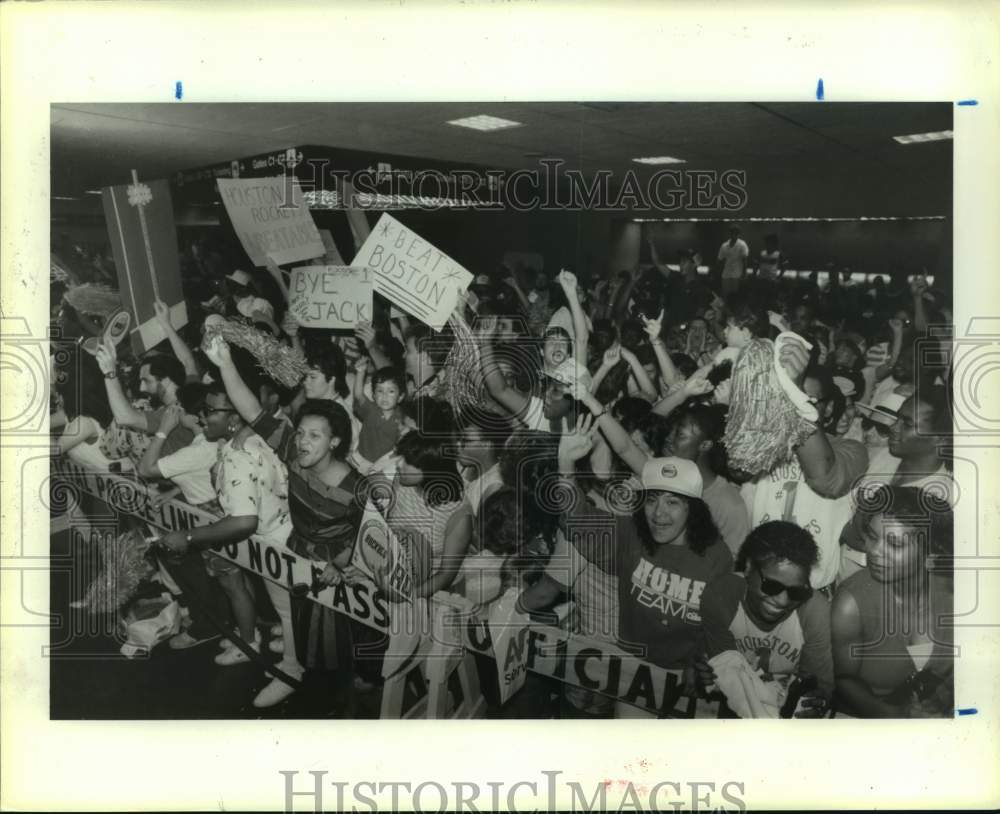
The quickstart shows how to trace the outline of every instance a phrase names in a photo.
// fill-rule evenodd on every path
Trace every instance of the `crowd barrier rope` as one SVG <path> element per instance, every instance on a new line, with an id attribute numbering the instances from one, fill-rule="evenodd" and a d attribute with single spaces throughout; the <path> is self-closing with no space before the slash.
<path id="1" fill-rule="evenodd" d="M 615 699 L 659 718 L 719 717 L 721 705 L 713 701 L 683 696 L 683 673 L 646 662 L 613 644 L 533 621 L 508 638 L 504 654 L 495 654 L 489 628 L 463 596 L 440 591 L 426 602 L 427 614 L 393 613 L 396 606 L 373 582 L 364 580 L 327 586 L 316 583 L 324 565 L 296 555 L 292 552 L 248 540 L 210 549 L 249 572 L 298 594 L 308 585 L 308 599 L 395 639 L 412 640 L 411 650 L 394 654 L 394 665 L 385 681 L 381 714 L 386 718 L 445 718 L 482 717 L 485 708 L 472 654 L 477 653 L 495 659 L 500 677 L 513 665 L 523 665 L 528 671 Z M 174 531 L 212 524 L 221 516 L 178 500 L 154 501 L 159 491 L 136 476 L 88 470 L 63 457 L 52 460 L 50 490 L 62 492 L 54 502 L 71 509 L 80 492 L 109 507 L 108 515 L 86 519 L 108 522 L 125 515 L 141 520 L 157 531 Z M 65 521 L 68 512 L 55 512 L 54 527 L 73 532 L 73 523 Z M 400 615 L 418 623 L 418 631 L 392 624 Z"/>

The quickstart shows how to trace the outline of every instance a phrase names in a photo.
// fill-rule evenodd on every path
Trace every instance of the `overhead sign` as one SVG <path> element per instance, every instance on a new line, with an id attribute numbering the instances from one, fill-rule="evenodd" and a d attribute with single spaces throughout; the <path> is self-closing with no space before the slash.
<path id="1" fill-rule="evenodd" d="M 373 274 L 375 290 L 405 311 L 438 331 L 442 328 L 456 306 L 459 294 L 467 289 L 473 278 L 469 272 L 452 259 L 388 214 L 383 214 L 358 252 L 351 266 L 370 269 Z"/>
<path id="2" fill-rule="evenodd" d="M 250 179 L 217 179 L 219 192 L 241 244 L 254 265 L 264 267 L 270 257 L 278 266 L 322 257 L 326 252 L 322 239 L 309 211 L 304 204 L 301 190 L 297 180 L 290 176 Z"/>
<path id="3" fill-rule="evenodd" d="M 324 328 L 353 328 L 360 322 L 372 322 L 373 277 L 368 270 L 335 265 L 297 267 L 292 270 L 289 288 L 289 309 L 301 326 Z"/>

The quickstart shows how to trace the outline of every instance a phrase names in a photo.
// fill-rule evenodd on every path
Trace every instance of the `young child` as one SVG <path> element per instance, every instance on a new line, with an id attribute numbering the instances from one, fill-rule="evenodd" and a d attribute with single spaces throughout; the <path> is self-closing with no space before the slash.
<path id="1" fill-rule="evenodd" d="M 371 380 L 372 400 L 368 399 L 363 391 L 368 360 L 362 356 L 355 364 L 354 398 L 353 409 L 362 425 L 357 452 L 362 464 L 362 474 L 367 474 L 367 470 L 385 454 L 392 451 L 401 434 L 404 416 L 400 404 L 406 392 L 404 378 L 401 372 L 392 367 L 383 367 L 374 373 Z"/>

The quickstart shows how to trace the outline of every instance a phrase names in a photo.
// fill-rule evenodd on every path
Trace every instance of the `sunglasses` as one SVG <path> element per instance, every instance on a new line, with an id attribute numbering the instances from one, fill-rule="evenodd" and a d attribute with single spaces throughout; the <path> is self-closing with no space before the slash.
<path id="1" fill-rule="evenodd" d="M 777 596 L 783 592 L 787 593 L 789 599 L 794 602 L 803 602 L 808 600 L 813 594 L 813 589 L 809 586 L 787 586 L 782 583 L 766 577 L 760 574 L 760 585 L 762 593 L 768 596 Z"/>
<path id="2" fill-rule="evenodd" d="M 869 419 L 862 419 L 861 426 L 864 431 L 868 431 L 874 428 L 879 435 L 884 436 L 888 436 L 891 432 L 891 427 L 878 422 L 873 421 Z"/>

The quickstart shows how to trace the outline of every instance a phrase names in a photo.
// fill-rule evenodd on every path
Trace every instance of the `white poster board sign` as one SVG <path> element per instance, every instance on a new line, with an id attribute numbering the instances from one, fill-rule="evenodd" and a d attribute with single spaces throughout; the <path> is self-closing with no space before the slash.
<path id="1" fill-rule="evenodd" d="M 367 269 L 359 269 L 338 265 L 298 267 L 292 270 L 289 287 L 289 309 L 301 326 L 338 329 L 353 328 L 361 321 L 372 322 L 373 277 Z"/>
<path id="2" fill-rule="evenodd" d="M 217 179 L 219 192 L 241 244 L 254 265 L 264 267 L 269 256 L 278 266 L 323 257 L 326 252 L 322 239 L 302 196 L 297 180 L 279 176 L 272 178 L 242 179 Z"/>
<path id="3" fill-rule="evenodd" d="M 456 306 L 459 293 L 464 292 L 474 277 L 469 272 L 452 259 L 388 214 L 383 214 L 354 259 L 352 267 L 369 269 L 373 274 L 375 290 L 400 308 L 436 330 L 441 329 Z"/>

